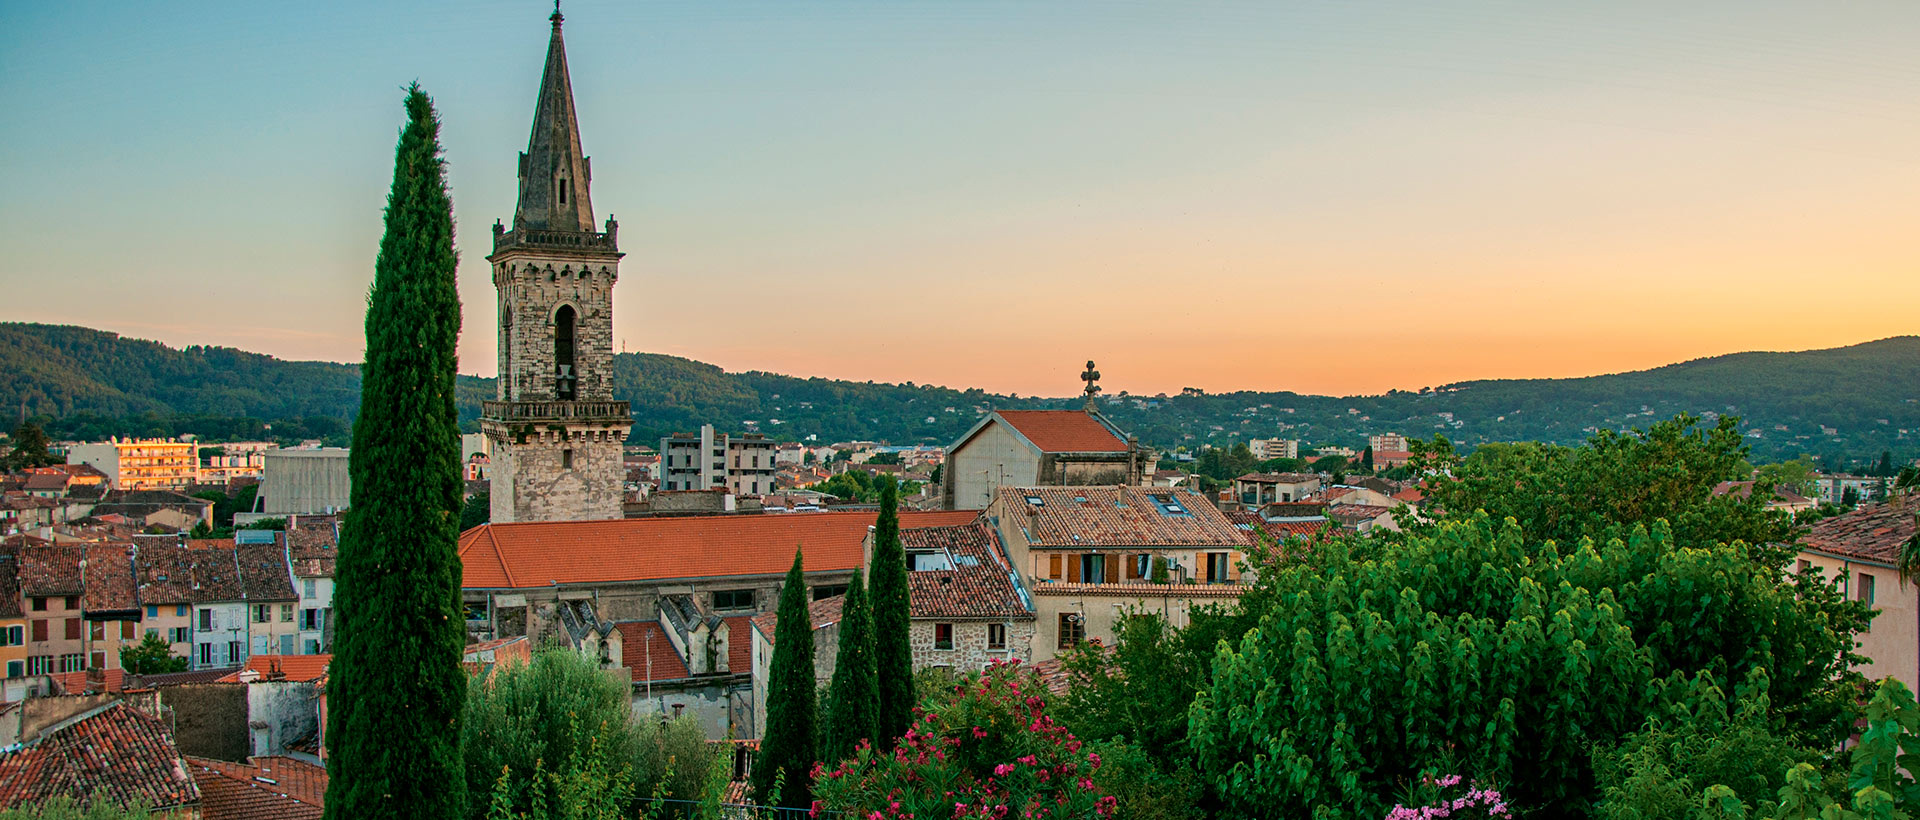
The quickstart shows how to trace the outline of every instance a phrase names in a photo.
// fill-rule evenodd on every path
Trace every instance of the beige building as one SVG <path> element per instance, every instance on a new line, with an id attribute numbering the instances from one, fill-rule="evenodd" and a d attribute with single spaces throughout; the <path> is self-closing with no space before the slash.
<path id="1" fill-rule="evenodd" d="M 1125 485 L 1140 486 L 1151 481 L 1155 459 L 1151 450 L 1142 446 L 1096 410 L 992 411 L 946 450 L 943 475 L 943 507 L 956 510 L 985 509 L 999 487 Z"/>
<path id="2" fill-rule="evenodd" d="M 774 493 L 778 461 L 778 444 L 758 432 L 737 435 L 717 434 L 711 425 L 703 425 L 697 433 L 674 433 L 662 439 L 660 453 L 660 489 L 666 491 L 702 490 L 725 488 L 737 496 L 762 496 Z"/>
<path id="3" fill-rule="evenodd" d="M 1384 433 L 1369 435 L 1369 446 L 1376 455 L 1383 452 L 1396 453 L 1403 453 L 1409 450 L 1407 438 L 1399 433 Z"/>
<path id="4" fill-rule="evenodd" d="M 942 668 L 961 673 L 977 672 L 995 661 L 1032 662 L 1037 620 L 1031 597 L 1012 566 L 997 533 L 984 517 L 965 524 L 902 530 L 900 539 L 909 563 L 910 637 L 914 669 Z"/>
<path id="5" fill-rule="evenodd" d="M 1323 483 L 1320 475 L 1312 473 L 1250 473 L 1236 478 L 1234 490 L 1236 498 L 1241 504 L 1256 508 L 1270 503 L 1288 503 L 1300 501 L 1320 491 Z"/>
<path id="6" fill-rule="evenodd" d="M 1263 461 L 1280 458 L 1293 459 L 1299 458 L 1299 440 L 1273 438 L 1275 439 L 1253 439 L 1249 441 L 1249 449 L 1256 459 Z"/>
<path id="7" fill-rule="evenodd" d="M 1049 660 L 1084 639 L 1112 643 L 1118 621 L 1133 610 L 1161 614 L 1175 627 L 1185 626 L 1192 604 L 1228 601 L 1240 595 L 1242 563 L 1254 537 L 1197 494 L 1182 490 L 1112 486 L 1001 488 L 986 512 L 1015 570 L 1022 576 L 1036 615 L 1033 661 Z M 1156 565 L 1164 562 L 1165 581 L 1156 583 Z"/>
<path id="8" fill-rule="evenodd" d="M 1883 503 L 1865 505 L 1850 513 L 1816 522 L 1802 541 L 1796 569 L 1816 568 L 1848 597 L 1864 602 L 1878 611 L 1868 630 L 1858 636 L 1860 654 L 1869 660 L 1859 670 L 1870 679 L 1897 678 L 1911 689 L 1920 688 L 1920 585 L 1903 579 L 1896 565 L 1903 546 L 1916 535 L 1916 516 L 1920 516 L 1920 494 L 1908 494 Z"/>
<path id="9" fill-rule="evenodd" d="M 198 481 L 199 471 L 198 447 L 195 443 L 163 439 L 116 439 L 107 442 L 76 444 L 67 449 L 68 464 L 86 464 L 103 472 L 112 488 L 126 490 L 158 489 L 186 490 Z"/>

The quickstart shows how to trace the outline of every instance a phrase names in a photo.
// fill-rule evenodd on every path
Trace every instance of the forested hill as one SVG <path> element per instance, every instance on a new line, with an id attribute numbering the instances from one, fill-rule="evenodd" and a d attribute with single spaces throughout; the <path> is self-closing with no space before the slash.
<path id="1" fill-rule="evenodd" d="M 1157 397 L 1106 395 L 1106 410 L 1120 425 L 1161 448 L 1274 437 L 1361 447 L 1367 432 L 1396 431 L 1421 438 L 1440 432 L 1465 445 L 1490 440 L 1579 441 L 1597 429 L 1634 427 L 1684 411 L 1743 416 L 1757 457 L 1787 457 L 1804 452 L 1831 457 L 1869 458 L 1888 448 L 1903 459 L 1920 455 L 1920 337 L 1905 336 L 1831 350 L 1725 355 L 1636 372 L 1574 379 L 1492 380 L 1453 384 L 1427 391 L 1351 397 L 1245 392 Z M 215 438 L 257 437 L 268 422 L 276 438 L 343 438 L 358 399 L 358 366 L 318 362 L 291 362 L 228 348 L 194 346 L 182 349 L 78 327 L 0 323 L 0 409 L 54 420 L 50 432 L 76 438 L 192 432 Z M 986 407 L 1073 407 L 1078 399 L 1016 399 L 983 391 L 791 377 L 759 372 L 732 373 L 689 359 L 645 353 L 615 356 L 615 394 L 633 403 L 637 442 L 709 422 L 723 430 L 757 429 L 779 438 L 946 443 L 964 431 Z M 494 388 L 491 379 L 460 378 L 461 417 L 469 424 Z"/>

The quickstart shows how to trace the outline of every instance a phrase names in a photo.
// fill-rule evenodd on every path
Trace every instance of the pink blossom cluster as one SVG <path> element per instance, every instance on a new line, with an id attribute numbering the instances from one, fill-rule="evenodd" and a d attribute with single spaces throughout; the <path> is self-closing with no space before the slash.
<path id="1" fill-rule="evenodd" d="M 1386 816 L 1385 820 L 1437 820 L 1441 818 L 1475 820 L 1482 818 L 1511 818 L 1512 814 L 1505 800 L 1496 789 L 1466 782 L 1462 776 L 1454 774 L 1436 778 L 1425 776 L 1420 779 L 1423 785 L 1439 790 L 1440 794 L 1422 805 L 1412 806 L 1396 805 Z M 1458 791 L 1464 782 L 1466 786 L 1465 791 Z M 1449 797 L 1448 791 L 1458 792 Z"/>
<path id="2" fill-rule="evenodd" d="M 1082 743 L 1045 713 L 1045 700 L 1022 689 L 1030 687 L 1016 663 L 994 663 L 975 681 L 957 686 L 947 701 L 931 709 L 916 709 L 915 721 L 889 754 L 863 742 L 851 759 L 815 768 L 814 816 L 837 810 L 870 820 L 960 818 L 1020 819 L 1053 818 L 1078 820 L 1111 816 L 1118 800 L 1100 793 L 1092 778 L 1101 761 L 1096 753 L 1081 754 Z"/>

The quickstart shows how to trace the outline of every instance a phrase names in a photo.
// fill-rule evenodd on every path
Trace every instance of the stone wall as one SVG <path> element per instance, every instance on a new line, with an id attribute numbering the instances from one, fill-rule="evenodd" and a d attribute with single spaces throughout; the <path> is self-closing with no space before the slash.
<path id="1" fill-rule="evenodd" d="M 246 685 L 247 713 L 251 731 L 250 744 L 253 755 L 282 755 L 288 752 L 288 744 L 318 736 L 318 695 L 316 683 L 308 681 L 257 681 Z"/>
<path id="2" fill-rule="evenodd" d="M 244 763 L 249 753 L 248 708 L 246 684 L 235 683 L 176 684 L 161 688 L 161 703 L 173 711 L 176 744 L 182 754 Z"/>
<path id="3" fill-rule="evenodd" d="M 1017 660 L 1024 664 L 1031 662 L 1035 623 L 1032 619 L 1010 621 L 943 621 L 915 619 L 910 624 L 910 642 L 915 670 L 944 666 L 958 673 L 978 672 L 995 660 Z M 1000 623 L 1008 627 L 1007 650 L 987 650 L 989 623 Z M 954 648 L 950 650 L 935 649 L 936 623 L 952 623 L 954 627 Z"/>
<path id="4" fill-rule="evenodd" d="M 539 429 L 521 439 L 503 425 L 485 425 L 494 445 L 490 501 L 492 522 L 588 520 L 613 520 L 621 518 L 624 480 L 623 444 L 629 428 L 624 425 L 613 427 L 566 425 L 564 430 Z M 570 451 L 571 467 L 564 467 Z"/>
<path id="5" fill-rule="evenodd" d="M 613 343 L 611 294 L 618 277 L 618 257 L 590 251 L 575 255 L 564 252 L 515 249 L 503 253 L 493 261 L 499 313 L 498 368 L 501 400 L 555 400 L 555 317 L 562 306 L 573 306 L 576 315 L 574 364 L 578 400 L 606 400 L 612 398 L 611 365 Z"/>

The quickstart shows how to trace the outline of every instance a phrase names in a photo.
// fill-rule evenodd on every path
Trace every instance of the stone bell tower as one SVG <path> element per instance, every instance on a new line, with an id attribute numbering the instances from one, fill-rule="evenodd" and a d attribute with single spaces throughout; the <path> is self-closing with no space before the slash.
<path id="1" fill-rule="evenodd" d="M 632 425 L 628 402 L 612 399 L 612 291 L 618 276 L 617 222 L 609 216 L 602 231 L 596 231 L 590 197 L 590 162 L 582 152 L 561 30 L 563 18 L 555 7 L 548 53 L 527 151 L 518 158 L 518 203 L 511 229 L 495 222 L 491 266 L 498 302 L 498 401 L 483 402 L 481 427 L 492 443 L 491 521 L 496 522 L 614 519 L 621 518 L 624 474 L 622 447 Z"/>

